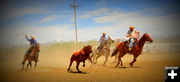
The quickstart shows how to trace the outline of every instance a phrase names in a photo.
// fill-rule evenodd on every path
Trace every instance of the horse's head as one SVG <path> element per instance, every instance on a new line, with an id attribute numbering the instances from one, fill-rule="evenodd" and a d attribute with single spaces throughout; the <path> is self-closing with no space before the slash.
<path id="1" fill-rule="evenodd" d="M 153 39 L 146 33 L 144 33 L 144 35 L 142 37 L 144 40 L 152 43 L 153 41 Z"/>
<path id="2" fill-rule="evenodd" d="M 109 35 L 107 42 L 110 43 L 114 43 L 115 42 Z"/>
<path id="3" fill-rule="evenodd" d="M 92 53 L 92 46 L 88 45 L 86 46 L 84 46 L 83 51 L 84 49 L 85 53 Z"/>

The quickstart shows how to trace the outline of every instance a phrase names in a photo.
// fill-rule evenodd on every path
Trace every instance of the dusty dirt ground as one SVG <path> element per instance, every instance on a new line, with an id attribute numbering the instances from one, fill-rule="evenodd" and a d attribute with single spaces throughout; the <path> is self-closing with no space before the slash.
<path id="1" fill-rule="evenodd" d="M 91 64 L 87 59 L 86 63 L 86 67 L 82 67 L 82 62 L 80 65 L 80 70 L 84 72 L 82 73 L 76 73 L 76 71 L 75 67 L 76 63 L 74 62 L 72 67 L 71 69 L 71 73 L 67 72 L 67 68 L 69 64 L 69 59 L 73 50 L 69 51 L 67 50 L 51 49 L 53 48 L 47 50 L 45 47 L 41 52 L 39 62 L 38 61 L 38 66 L 35 68 L 21 70 L 21 66 L 20 64 L 22 60 L 23 54 L 26 50 L 24 49 L 9 50 L 9 52 L 1 51 L 1 56 L 0 69 L 0 82 L 121 82 L 125 82 L 129 81 L 134 82 L 163 82 L 165 78 L 165 72 L 164 67 L 169 66 L 180 66 L 180 55 L 179 53 L 175 54 L 153 54 L 143 53 L 138 57 L 137 61 L 134 65 L 134 67 L 129 67 L 129 62 L 131 62 L 133 58 L 132 55 L 125 55 L 122 59 L 124 66 L 119 66 L 118 68 L 114 68 L 114 67 L 116 63 L 112 63 L 114 60 L 114 58 L 109 57 L 109 61 L 107 62 L 106 66 L 103 66 L 104 57 L 103 56 L 98 59 L 98 63 L 94 65 L 95 64 Z"/>

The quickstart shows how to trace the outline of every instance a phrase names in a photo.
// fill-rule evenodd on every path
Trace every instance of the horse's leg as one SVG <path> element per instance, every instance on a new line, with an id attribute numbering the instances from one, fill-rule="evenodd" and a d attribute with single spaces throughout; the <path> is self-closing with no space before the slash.
<path id="1" fill-rule="evenodd" d="M 23 69 L 24 69 L 24 65 L 26 60 L 25 57 L 21 64 L 23 65 L 22 68 Z"/>
<path id="2" fill-rule="evenodd" d="M 121 59 L 120 58 L 121 66 L 123 66 L 123 63 Z"/>
<path id="3" fill-rule="evenodd" d="M 27 65 L 27 70 L 30 64 L 30 60 Z"/>
<path id="4" fill-rule="evenodd" d="M 26 60 L 25 57 L 21 63 L 23 65 L 24 65 Z"/>
<path id="5" fill-rule="evenodd" d="M 70 61 L 70 63 L 67 71 L 69 71 L 71 66 L 73 62 L 74 61 Z"/>
<path id="6" fill-rule="evenodd" d="M 118 66 L 120 62 L 120 56 L 118 59 L 118 62 L 115 67 L 119 67 Z"/>
<path id="7" fill-rule="evenodd" d="M 137 61 L 136 60 L 138 56 L 133 54 L 134 59 L 133 60 L 131 63 L 128 64 L 132 66 L 130 67 L 133 67 L 133 63 Z"/>
<path id="8" fill-rule="evenodd" d="M 105 59 L 106 58 L 103 65 L 105 65 L 108 60 L 109 54 L 110 56 L 110 52 L 109 50 L 108 54 L 105 55 Z"/>
<path id="9" fill-rule="evenodd" d="M 97 54 L 99 55 L 97 56 L 94 63 L 96 64 L 97 63 L 97 59 L 101 56 L 101 54 Z"/>
<path id="10" fill-rule="evenodd" d="M 27 68 L 28 68 L 30 64 L 30 67 L 32 67 L 31 60 L 32 59 L 27 59 L 28 61 Z"/>
<path id="11" fill-rule="evenodd" d="M 108 56 L 105 56 L 105 60 L 103 64 L 104 66 L 108 60 Z"/>
<path id="12" fill-rule="evenodd" d="M 30 61 L 30 68 L 32 68 L 32 61 Z"/>
<path id="13" fill-rule="evenodd" d="M 133 61 L 130 63 L 128 64 L 132 67 L 133 67 L 133 63 L 136 61 L 136 57 L 134 57 Z"/>
<path id="14" fill-rule="evenodd" d="M 76 68 L 79 73 L 83 72 L 79 70 L 79 66 L 80 62 L 78 61 L 76 62 L 77 64 Z"/>
<path id="15" fill-rule="evenodd" d="M 83 67 L 85 67 L 85 59 L 83 62 Z"/>
<path id="16" fill-rule="evenodd" d="M 94 50 L 93 54 L 92 52 L 93 62 L 95 65 L 97 53 L 97 50 Z"/>
<path id="17" fill-rule="evenodd" d="M 120 63 L 121 63 L 121 67 L 123 65 L 122 62 L 121 57 L 123 56 L 120 52 L 118 58 L 118 63 L 116 65 L 117 68 Z"/>
<path id="18" fill-rule="evenodd" d="M 93 52 L 91 58 L 94 58 L 92 59 L 94 64 L 96 56 L 95 52 Z"/>
<path id="19" fill-rule="evenodd" d="M 27 63 L 31 66 L 29 67 L 32 68 L 32 62 L 31 64 L 32 60 L 31 58 L 28 59 L 29 63 Z"/>
<path id="20" fill-rule="evenodd" d="M 38 66 L 37 65 L 37 61 L 35 61 L 35 63 L 34 67 Z"/>

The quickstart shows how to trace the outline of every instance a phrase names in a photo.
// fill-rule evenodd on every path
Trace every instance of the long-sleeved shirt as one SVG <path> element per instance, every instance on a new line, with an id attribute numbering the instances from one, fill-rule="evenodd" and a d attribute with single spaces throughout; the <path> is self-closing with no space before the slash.
<path id="1" fill-rule="evenodd" d="M 108 39 L 108 36 L 106 34 L 105 37 L 101 36 L 99 41 L 100 43 L 103 42 L 103 41 Z"/>
<path id="2" fill-rule="evenodd" d="M 140 31 L 136 30 L 132 30 L 134 31 L 128 31 L 126 37 L 126 39 L 133 38 L 139 39 L 139 37 Z"/>

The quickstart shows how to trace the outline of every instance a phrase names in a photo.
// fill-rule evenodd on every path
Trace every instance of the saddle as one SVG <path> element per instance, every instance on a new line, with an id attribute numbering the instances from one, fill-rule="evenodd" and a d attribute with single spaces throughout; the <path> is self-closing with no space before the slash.
<path id="1" fill-rule="evenodd" d="M 130 46 L 130 41 L 125 41 L 123 42 L 125 47 L 127 47 L 129 51 L 128 50 L 129 53 L 129 55 L 137 44 L 138 41 L 136 41 L 138 40 L 134 41 L 132 47 L 130 48 L 129 44 Z"/>
<path id="2" fill-rule="evenodd" d="M 129 48 L 130 40 L 127 41 L 124 41 L 124 46 L 128 46 Z M 136 45 L 138 41 L 136 39 L 133 43 L 133 46 L 137 46 Z"/>

